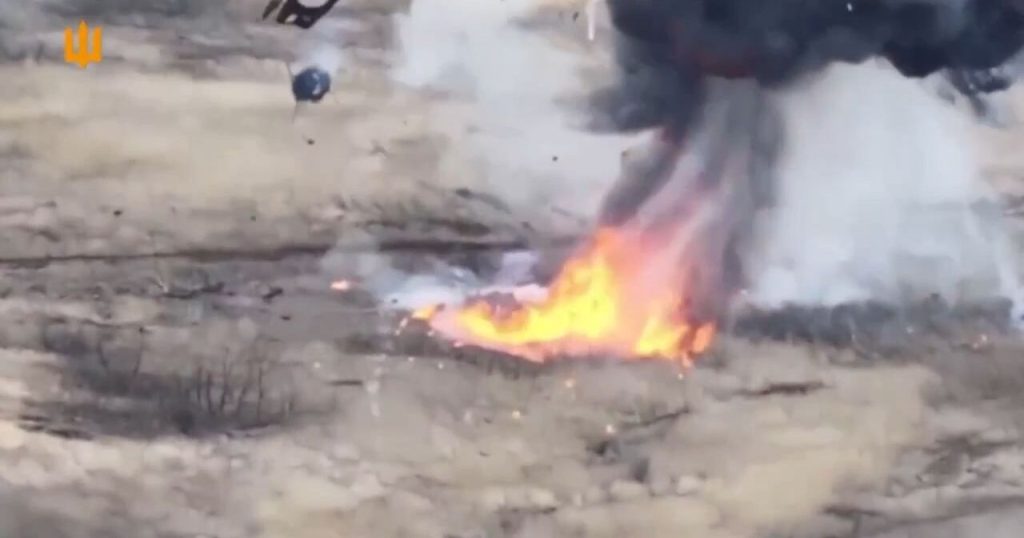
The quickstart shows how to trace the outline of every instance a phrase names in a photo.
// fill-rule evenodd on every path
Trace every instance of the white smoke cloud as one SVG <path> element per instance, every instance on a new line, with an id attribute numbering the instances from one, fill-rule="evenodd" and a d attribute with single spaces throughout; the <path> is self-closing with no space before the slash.
<path id="1" fill-rule="evenodd" d="M 337 76 L 342 70 L 348 66 L 349 61 L 342 48 L 343 44 L 347 41 L 346 37 L 359 27 L 350 20 L 329 13 L 314 26 L 307 30 L 303 31 L 294 51 L 294 61 L 290 64 L 293 71 L 297 71 L 310 67 L 316 67 L 325 71 L 333 77 Z"/>
<path id="2" fill-rule="evenodd" d="M 969 135 L 969 118 L 926 92 L 922 85 L 878 64 L 869 63 L 857 66 L 837 65 L 804 87 L 779 96 L 785 124 L 785 152 L 778 171 L 777 206 L 762 218 L 749 267 L 753 270 L 752 301 L 771 307 L 781 303 L 830 304 L 863 299 L 902 300 L 936 292 L 953 301 L 1017 293 L 1016 268 L 992 193 L 982 178 Z"/>
<path id="3" fill-rule="evenodd" d="M 598 56 L 594 48 L 582 54 L 554 46 L 550 38 L 524 28 L 520 22 L 543 6 L 540 0 L 507 0 L 500 2 L 480 2 L 476 0 L 415 0 L 408 14 L 397 18 L 401 57 L 392 73 L 398 82 L 419 89 L 439 90 L 469 102 L 458 139 L 445 159 L 460 165 L 469 162 L 477 164 L 475 171 L 489 189 L 513 204 L 549 204 L 555 199 L 563 209 L 589 214 L 616 173 L 621 152 L 634 137 L 591 135 L 577 129 L 572 115 L 557 101 L 578 95 L 585 87 L 579 74 L 587 58 Z M 451 109 L 438 109 L 436 119 L 439 124 L 457 122 Z M 579 21 L 582 38 L 587 24 Z"/>

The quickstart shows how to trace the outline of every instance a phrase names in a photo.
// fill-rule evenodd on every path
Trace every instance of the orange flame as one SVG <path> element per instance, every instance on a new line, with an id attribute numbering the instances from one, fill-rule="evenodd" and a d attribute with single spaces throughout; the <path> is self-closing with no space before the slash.
<path id="1" fill-rule="evenodd" d="M 539 303 L 502 307 L 481 299 L 474 300 L 452 312 L 433 307 L 418 310 L 413 317 L 430 320 L 439 330 L 466 342 L 507 351 L 541 363 L 557 354 L 604 352 L 636 357 L 650 357 L 685 361 L 708 348 L 715 333 L 715 325 L 709 322 L 696 324 L 688 323 L 684 318 L 687 306 L 685 289 L 685 271 L 678 264 L 662 263 L 652 259 L 658 245 L 623 234 L 614 229 L 604 228 L 597 231 L 585 248 L 564 265 L 548 290 L 547 298 Z"/>
<path id="2" fill-rule="evenodd" d="M 416 309 L 411 315 L 411 319 L 424 320 L 428 320 L 434 317 L 438 313 L 442 306 L 434 304 L 435 305 L 429 305 Z"/>

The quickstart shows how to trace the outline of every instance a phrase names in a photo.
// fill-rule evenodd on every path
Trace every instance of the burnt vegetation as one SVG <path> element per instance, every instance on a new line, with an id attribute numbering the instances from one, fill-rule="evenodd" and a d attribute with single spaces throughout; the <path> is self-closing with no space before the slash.
<path id="1" fill-rule="evenodd" d="M 106 326 L 82 320 L 52 319 L 43 323 L 41 341 L 44 350 L 57 354 L 65 363 L 56 368 L 61 380 L 59 396 L 33 399 L 19 418 L 24 428 L 72 438 L 88 438 L 98 435 L 113 435 L 136 438 L 172 435 L 202 436 L 214 433 L 236 432 L 283 425 L 303 415 L 326 409 L 323 401 L 314 404 L 300 383 L 304 365 L 287 362 L 283 357 L 284 345 L 269 338 L 240 336 L 216 346 L 197 333 L 195 345 L 170 345 L 165 333 L 176 331 L 165 327 L 127 326 Z"/>
<path id="2" fill-rule="evenodd" d="M 852 350 L 863 356 L 883 356 L 931 348 L 955 347 L 978 351 L 988 348 L 993 339 L 1013 335 L 1015 328 L 1011 315 L 1012 304 L 1008 299 L 960 305 L 951 304 L 937 296 L 932 296 L 923 300 L 900 306 L 874 301 L 842 304 L 834 306 L 787 306 L 777 309 L 748 309 L 736 315 L 729 328 L 734 335 L 757 341 L 762 340 L 812 344 Z"/>

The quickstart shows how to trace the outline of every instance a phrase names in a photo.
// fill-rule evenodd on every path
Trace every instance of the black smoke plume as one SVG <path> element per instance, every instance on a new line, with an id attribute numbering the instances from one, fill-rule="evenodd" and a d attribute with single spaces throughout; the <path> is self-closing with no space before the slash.
<path id="1" fill-rule="evenodd" d="M 616 35 L 617 55 L 621 70 L 619 86 L 597 97 L 599 106 L 605 112 L 606 126 L 616 130 L 632 130 L 661 126 L 685 130 L 700 102 L 705 77 L 749 78 L 774 88 L 835 62 L 859 63 L 872 58 L 884 58 L 907 77 L 922 77 L 944 70 L 958 90 L 969 95 L 1005 89 L 1010 83 L 997 69 L 1024 47 L 1024 0 L 607 0 Z"/>
<path id="2" fill-rule="evenodd" d="M 782 123 L 768 95 L 835 62 L 858 63 L 874 58 L 886 60 L 904 76 L 919 78 L 943 71 L 955 88 L 969 96 L 1005 89 L 1009 83 L 998 69 L 1024 46 L 1024 0 L 607 0 L 614 28 L 619 81 L 612 89 L 594 95 L 604 129 L 627 131 L 656 128 L 658 134 L 646 149 L 625 157 L 621 177 L 606 197 L 598 216 L 598 225 L 625 226 L 642 233 L 656 222 L 659 229 L 675 225 L 688 245 L 678 263 L 695 264 L 690 277 L 713 284 L 693 286 L 705 318 L 723 314 L 729 296 L 743 285 L 742 252 L 751 235 L 756 210 L 771 204 L 774 186 L 773 167 L 783 143 Z M 715 214 L 696 226 L 683 208 L 694 204 L 694 196 L 715 207 Z M 708 137 L 708 130 L 725 132 L 726 136 Z"/>

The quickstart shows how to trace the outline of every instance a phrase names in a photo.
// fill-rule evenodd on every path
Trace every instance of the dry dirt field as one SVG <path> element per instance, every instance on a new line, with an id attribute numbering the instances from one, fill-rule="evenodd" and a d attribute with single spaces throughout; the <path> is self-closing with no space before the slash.
<path id="1" fill-rule="evenodd" d="M 285 67 L 298 30 L 259 23 L 260 1 L 0 0 L 0 315 L 0 534 L 3 538 L 384 538 L 522 538 L 1017 537 L 1024 533 L 1024 347 L 1015 335 L 960 325 L 887 352 L 727 336 L 685 377 L 669 364 L 573 362 L 529 369 L 502 357 L 476 356 L 401 330 L 401 314 L 384 310 L 359 289 L 332 293 L 329 283 L 378 248 L 397 261 L 548 242 L 581 232 L 593 200 L 561 205 L 558 188 L 514 201 L 459 160 L 459 133 L 471 128 L 471 114 L 457 97 L 416 92 L 393 85 L 382 69 L 393 60 L 391 14 L 401 2 L 347 2 L 340 10 L 353 60 L 333 95 L 294 125 Z M 977 128 L 994 180 L 1012 196 L 1024 169 L 1019 146 L 1024 129 Z M 81 71 L 60 62 L 61 28 L 81 17 L 106 25 L 106 62 Z M 569 1 L 549 20 L 580 30 Z M 536 156 L 557 179 L 560 147 Z"/>

